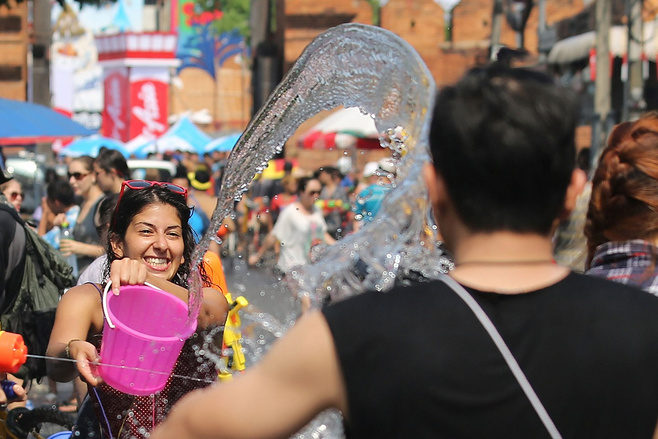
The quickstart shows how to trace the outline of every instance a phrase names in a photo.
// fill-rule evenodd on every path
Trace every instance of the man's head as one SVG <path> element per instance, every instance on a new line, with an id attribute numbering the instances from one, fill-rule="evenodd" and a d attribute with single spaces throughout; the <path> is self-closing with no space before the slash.
<path id="1" fill-rule="evenodd" d="M 57 181 L 50 183 L 47 187 L 46 201 L 50 209 L 53 213 L 58 214 L 67 212 L 70 208 L 76 204 L 74 191 L 70 183 L 64 180 L 57 180 Z"/>
<path id="2" fill-rule="evenodd" d="M 549 234 L 554 221 L 563 211 L 567 189 L 570 185 L 575 165 L 575 147 L 574 138 L 578 109 L 573 94 L 557 86 L 544 74 L 522 69 L 512 69 L 494 65 L 487 68 L 470 70 L 455 86 L 443 88 L 437 98 L 431 126 L 430 143 L 436 176 L 429 172 L 427 179 L 438 220 L 447 205 L 453 206 L 456 217 L 472 232 L 511 231 L 509 232 Z M 432 180 L 438 184 L 438 191 L 432 187 Z"/>
<path id="3" fill-rule="evenodd" d="M 130 173 L 126 160 L 119 151 L 110 149 L 104 149 L 97 157 L 94 161 L 93 169 L 96 176 L 97 183 L 101 190 L 106 193 L 117 193 L 120 191 L 122 182 L 128 178 Z"/>
<path id="4" fill-rule="evenodd" d="M 324 166 L 319 168 L 317 172 L 317 179 L 321 182 L 323 186 L 328 186 L 326 185 L 332 186 L 336 184 L 340 181 L 341 177 L 340 172 L 337 168 L 330 166 Z"/>

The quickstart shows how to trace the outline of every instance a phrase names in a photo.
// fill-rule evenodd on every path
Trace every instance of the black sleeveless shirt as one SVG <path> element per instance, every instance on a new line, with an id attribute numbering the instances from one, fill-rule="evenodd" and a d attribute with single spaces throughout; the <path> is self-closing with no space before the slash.
<path id="1" fill-rule="evenodd" d="M 349 438 L 545 438 L 549 435 L 492 340 L 467 305 L 444 283 L 435 281 L 393 290 L 388 293 L 367 293 L 330 306 L 323 311 L 334 339 L 347 390 L 349 412 L 345 427 Z M 546 409 L 564 438 L 651 438 L 658 419 L 658 298 L 639 290 L 600 279 L 572 273 L 553 286 L 524 294 L 506 295 L 469 290 L 496 326 Z"/>

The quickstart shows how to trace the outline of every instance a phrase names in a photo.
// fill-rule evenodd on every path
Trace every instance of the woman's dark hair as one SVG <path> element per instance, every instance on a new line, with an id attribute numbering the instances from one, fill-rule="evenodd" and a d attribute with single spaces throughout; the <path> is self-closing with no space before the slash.
<path id="1" fill-rule="evenodd" d="M 585 228 L 588 246 L 587 266 L 589 267 L 597 247 L 605 242 L 638 239 L 646 239 L 655 235 L 658 231 L 658 112 L 652 111 L 634 122 L 625 122 L 618 125 L 613 129 L 606 147 L 603 151 L 592 181 L 592 190 Z"/>
<path id="2" fill-rule="evenodd" d="M 151 187 L 137 190 L 126 188 L 118 201 L 118 205 L 112 216 L 108 233 L 107 256 L 107 264 L 105 268 L 105 278 L 109 277 L 110 266 L 114 260 L 121 259 L 114 252 L 111 245 L 111 241 L 116 240 L 120 241 L 124 239 L 128 227 L 135 216 L 148 206 L 159 203 L 173 206 L 176 210 L 182 226 L 182 234 L 184 245 L 183 260 L 174 278 L 170 281 L 180 286 L 187 287 L 188 277 L 191 271 L 192 254 L 195 247 L 195 242 L 192 229 L 189 224 L 191 210 L 187 205 L 185 197 L 168 189 L 156 185 Z M 200 269 L 202 280 L 207 282 L 207 276 L 201 263 Z"/>
<path id="3" fill-rule="evenodd" d="M 317 180 L 317 178 L 315 177 L 303 177 L 298 180 L 298 191 L 297 189 L 298 194 L 299 194 L 303 193 L 308 185 L 309 182 L 313 180 Z"/>
<path id="4" fill-rule="evenodd" d="M 86 170 L 92 172 L 93 170 L 93 164 L 95 159 L 94 158 L 90 156 L 86 155 L 74 158 L 71 162 L 78 162 L 82 163 Z"/>
<path id="5" fill-rule="evenodd" d="M 110 172 L 113 168 L 119 177 L 126 179 L 130 176 L 130 171 L 125 158 L 119 151 L 107 148 L 104 151 L 100 152 L 94 162 L 102 169 L 107 172 Z"/>

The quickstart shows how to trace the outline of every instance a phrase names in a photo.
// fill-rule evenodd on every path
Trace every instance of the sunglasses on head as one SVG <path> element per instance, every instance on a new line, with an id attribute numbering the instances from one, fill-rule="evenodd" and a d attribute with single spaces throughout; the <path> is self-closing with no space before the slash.
<path id="1" fill-rule="evenodd" d="M 68 178 L 70 179 L 72 178 L 78 181 L 84 178 L 90 174 L 91 173 L 87 173 L 75 172 L 73 173 L 69 172 L 68 174 Z"/>
<path id="2" fill-rule="evenodd" d="M 121 190 L 115 208 L 114 215 L 114 219 L 116 222 L 116 217 L 123 195 L 126 188 L 133 190 L 139 190 L 157 186 L 169 190 L 174 193 L 182 195 L 187 201 L 187 189 L 181 186 L 167 182 L 163 182 L 143 180 L 127 180 L 122 183 Z"/>

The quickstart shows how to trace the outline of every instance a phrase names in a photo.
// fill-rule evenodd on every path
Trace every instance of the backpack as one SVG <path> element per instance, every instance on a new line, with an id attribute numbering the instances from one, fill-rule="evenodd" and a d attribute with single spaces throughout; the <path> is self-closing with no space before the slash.
<path id="1" fill-rule="evenodd" d="M 57 304 L 65 290 L 75 284 L 71 267 L 61 253 L 46 242 L 20 217 L 13 207 L 0 202 L 0 209 L 10 212 L 25 232 L 25 254 L 24 271 L 19 290 L 5 306 L 0 319 L 0 327 L 4 330 L 22 335 L 29 354 L 45 356 L 54 321 Z M 35 379 L 39 382 L 46 374 L 46 362 L 44 358 L 29 357 L 16 375 L 27 380 Z"/>

